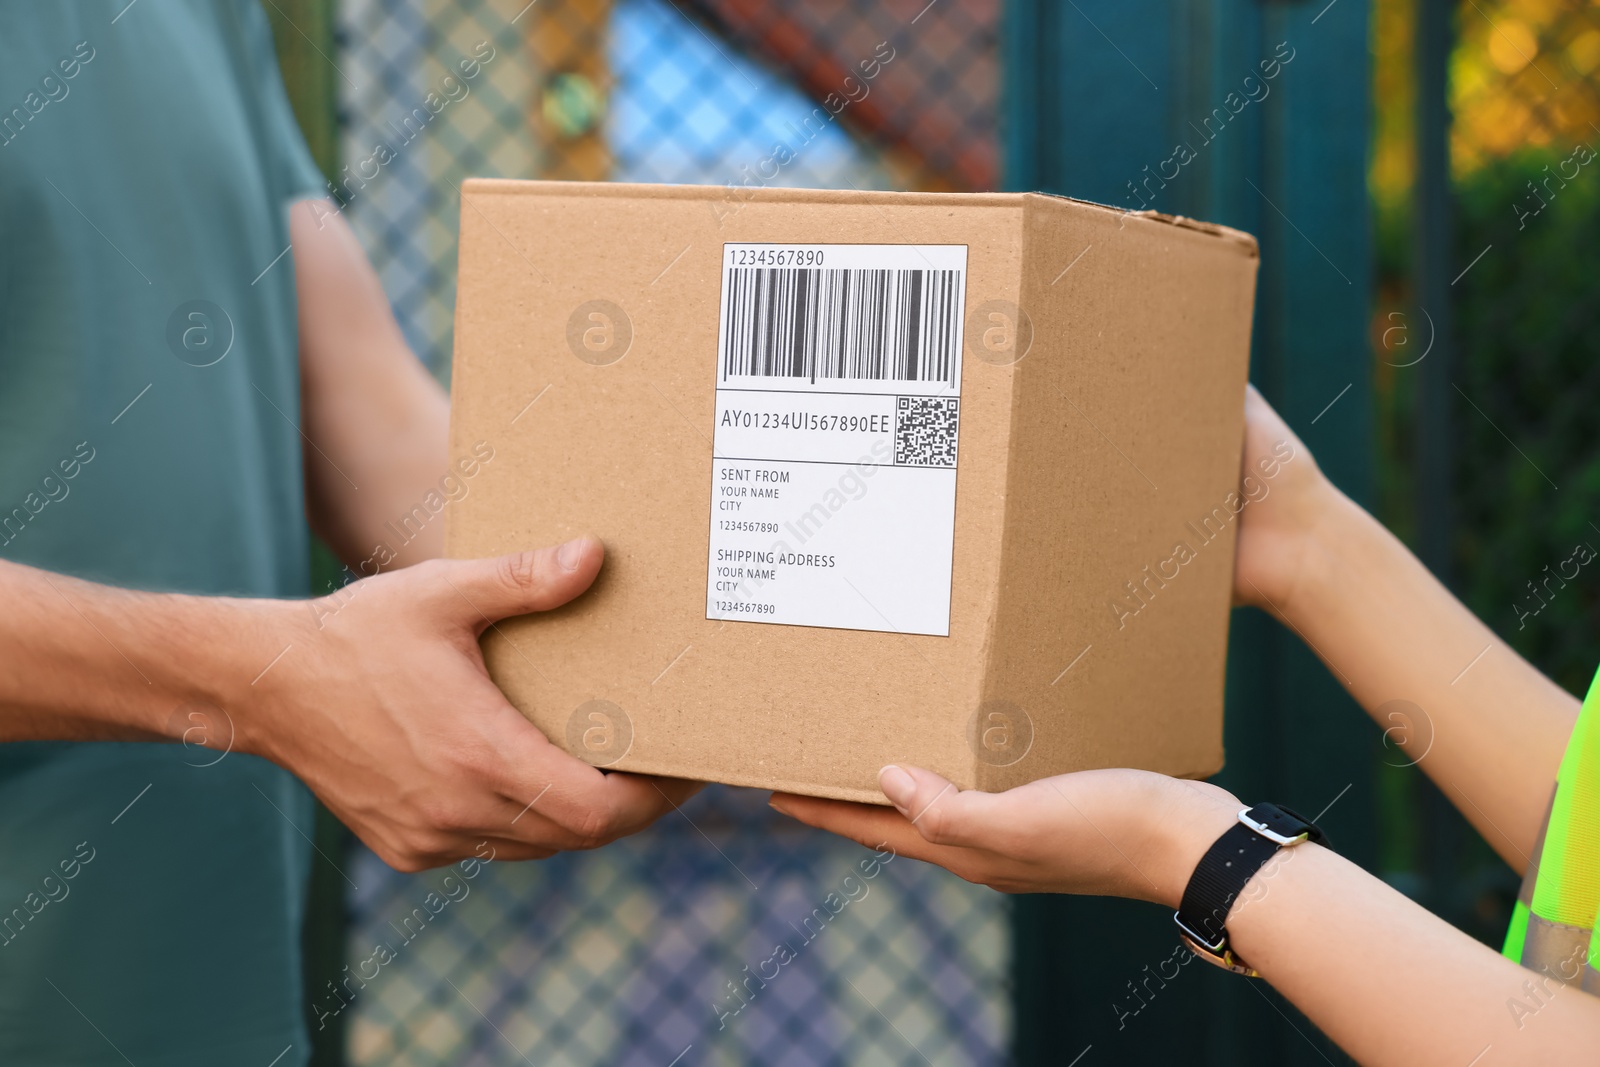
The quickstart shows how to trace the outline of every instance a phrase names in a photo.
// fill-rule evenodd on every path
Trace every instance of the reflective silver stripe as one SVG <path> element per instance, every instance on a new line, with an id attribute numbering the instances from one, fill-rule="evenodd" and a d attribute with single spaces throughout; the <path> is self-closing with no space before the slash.
<path id="1" fill-rule="evenodd" d="M 1516 899 L 1531 909 L 1535 882 L 1540 865 L 1549 824 L 1553 810 L 1556 789 L 1552 786 L 1552 793 L 1544 814 L 1529 863 L 1522 879 Z"/>
<path id="2" fill-rule="evenodd" d="M 1521 962 L 1524 967 L 1544 974 L 1565 984 L 1576 982 L 1585 966 L 1591 938 L 1590 929 L 1552 922 L 1530 913 Z"/>
<path id="3" fill-rule="evenodd" d="M 1533 857 L 1522 878 L 1516 899 L 1525 906 L 1531 909 L 1538 868 L 1538 859 L 1541 851 L 1536 847 Z M 1541 829 L 1540 836 L 1540 845 L 1542 845 L 1545 830 Z"/>

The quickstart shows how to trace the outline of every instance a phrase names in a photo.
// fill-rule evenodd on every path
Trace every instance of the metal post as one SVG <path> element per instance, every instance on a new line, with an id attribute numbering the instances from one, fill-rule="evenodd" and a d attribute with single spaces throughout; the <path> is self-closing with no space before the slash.
<path id="1" fill-rule="evenodd" d="M 1454 44 L 1454 0 L 1417 0 L 1414 33 L 1415 95 L 1415 170 L 1412 245 L 1413 293 L 1417 309 L 1409 332 L 1415 337 L 1431 324 L 1431 350 L 1417 366 L 1414 505 L 1417 555 L 1446 586 L 1454 586 L 1453 546 L 1455 526 L 1454 460 L 1455 354 L 1452 307 L 1453 209 L 1449 153 L 1448 61 Z M 1426 827 L 1422 859 L 1422 903 L 1448 917 L 1459 902 L 1451 899 L 1468 833 L 1464 820 L 1438 788 L 1425 779 L 1418 783 L 1421 811 Z"/>
<path id="2" fill-rule="evenodd" d="M 1413 240 L 1414 294 L 1421 321 L 1409 325 L 1412 336 L 1420 339 L 1428 321 L 1432 321 L 1432 349 L 1418 367 L 1416 426 L 1416 505 L 1417 552 L 1422 561 L 1447 585 L 1452 584 L 1453 484 L 1453 346 L 1451 304 L 1451 266 L 1454 259 L 1449 145 L 1448 62 L 1453 43 L 1453 0 L 1417 0 L 1415 32 L 1416 110 L 1416 175 L 1413 200 L 1414 225 Z"/>

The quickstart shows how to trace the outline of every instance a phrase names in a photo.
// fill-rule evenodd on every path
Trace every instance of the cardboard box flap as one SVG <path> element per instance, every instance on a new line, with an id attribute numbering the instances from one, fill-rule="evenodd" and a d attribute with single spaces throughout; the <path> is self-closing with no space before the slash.
<path id="1" fill-rule="evenodd" d="M 1039 197 L 1078 205 L 1127 217 L 1143 219 L 1187 229 L 1225 240 L 1239 251 L 1251 258 L 1259 258 L 1259 246 L 1253 235 L 1224 225 L 1202 221 L 1185 216 L 1168 214 L 1151 210 L 1128 210 L 1064 195 L 1038 192 L 1022 195 Z"/>

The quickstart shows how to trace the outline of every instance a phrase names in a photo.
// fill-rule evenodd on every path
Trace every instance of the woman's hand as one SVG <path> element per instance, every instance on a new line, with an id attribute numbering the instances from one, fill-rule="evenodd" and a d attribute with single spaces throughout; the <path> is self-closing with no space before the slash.
<path id="1" fill-rule="evenodd" d="M 1156 902 L 1176 908 L 1192 871 L 1205 850 L 1234 821 L 1241 804 L 1226 791 L 1211 785 L 1135 770 L 1090 770 L 1044 779 L 1001 793 L 962 791 L 932 771 L 891 765 L 880 771 L 880 785 L 895 809 L 776 793 L 771 806 L 809 825 L 831 831 L 873 848 L 885 846 L 900 854 L 938 864 L 963 878 L 1007 893 L 1050 892 L 1119 896 Z"/>
<path id="2" fill-rule="evenodd" d="M 1248 502 L 1241 511 L 1236 554 L 1234 599 L 1237 604 L 1255 606 L 1282 618 L 1295 592 L 1299 575 L 1304 572 L 1307 546 L 1329 505 L 1339 494 L 1323 474 L 1309 450 L 1251 384 L 1245 397 L 1246 431 L 1241 467 L 1240 495 Z"/>

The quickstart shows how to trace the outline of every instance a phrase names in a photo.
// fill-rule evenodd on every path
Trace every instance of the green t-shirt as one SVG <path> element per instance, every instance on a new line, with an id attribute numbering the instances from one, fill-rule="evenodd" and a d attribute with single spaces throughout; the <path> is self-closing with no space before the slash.
<path id="1" fill-rule="evenodd" d="M 265 17 L 255 0 L 0 0 L 0 557 L 134 589 L 296 597 L 307 593 L 308 545 L 303 506 L 295 296 L 286 204 L 325 189 L 288 108 Z M 287 1066 L 304 1062 L 299 939 L 310 853 L 311 803 L 305 788 L 281 768 L 236 752 L 207 767 L 217 754 L 176 744 L 0 744 L 0 1064 L 243 1064 Z M 107 661 L 137 689 L 141 666 L 104 647 Z M 163 654 L 182 660 L 188 650 L 176 640 Z"/>

